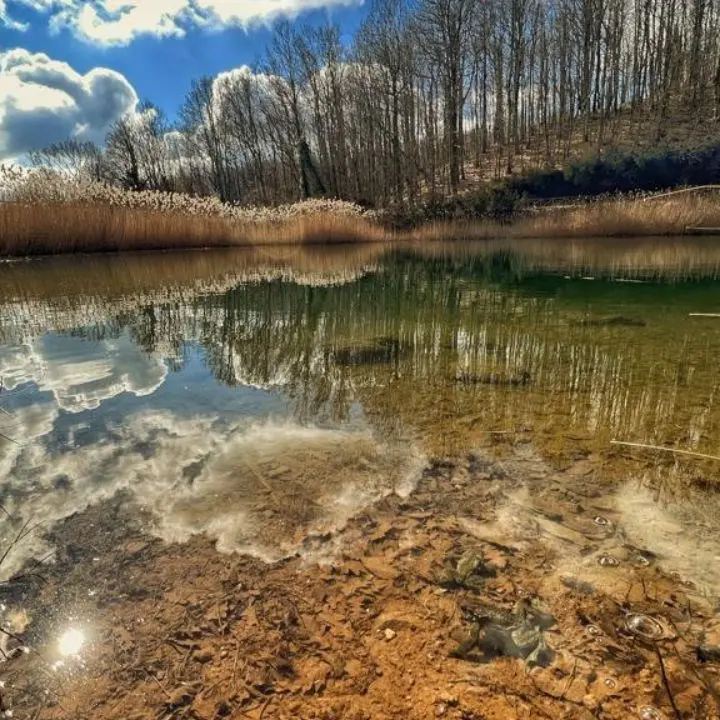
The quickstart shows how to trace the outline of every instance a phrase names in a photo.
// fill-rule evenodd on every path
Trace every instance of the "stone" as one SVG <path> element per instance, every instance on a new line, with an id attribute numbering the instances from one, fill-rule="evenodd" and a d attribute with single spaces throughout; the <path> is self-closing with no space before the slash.
<path id="1" fill-rule="evenodd" d="M 204 664 L 210 662 L 213 658 L 213 651 L 209 648 L 201 648 L 193 653 L 193 659 L 197 662 Z"/>

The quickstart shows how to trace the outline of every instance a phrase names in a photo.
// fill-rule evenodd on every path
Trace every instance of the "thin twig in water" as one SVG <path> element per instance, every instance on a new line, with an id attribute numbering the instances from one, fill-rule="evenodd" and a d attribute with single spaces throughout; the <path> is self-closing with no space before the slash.
<path id="1" fill-rule="evenodd" d="M 154 681 L 169 700 L 173 698 L 170 694 L 160 682 L 153 673 L 146 671 L 147 675 L 154 680 Z"/>
<path id="2" fill-rule="evenodd" d="M 662 678 L 665 689 L 677 720 L 682 720 L 681 715 L 676 705 L 670 686 L 661 652 L 658 646 L 656 644 L 655 649 L 658 659 Z"/>
<path id="3" fill-rule="evenodd" d="M 577 666 L 577 658 L 575 658 L 572 670 L 567 682 L 559 699 L 564 699 L 575 678 Z"/>
<path id="4" fill-rule="evenodd" d="M 0 566 L 1 566 L 15 545 L 19 542 L 25 537 L 24 533 L 30 523 L 29 518 L 24 524 L 15 538 L 8 546 L 3 554 L 0 558 Z"/>
<path id="5" fill-rule="evenodd" d="M 266 701 L 263 706 L 258 717 L 258 720 L 262 720 L 262 718 L 267 708 L 272 700 L 272 696 L 266 700 Z"/>
<path id="6" fill-rule="evenodd" d="M 27 578 L 36 578 L 42 582 L 43 584 L 47 584 L 47 580 L 41 575 L 37 573 L 22 573 L 22 574 L 14 576 L 6 580 L 0 582 L 0 586 L 8 585 L 18 583 Z"/>
<path id="7" fill-rule="evenodd" d="M 693 457 L 718 461 L 720 461 L 720 456 L 710 455 L 663 446 L 659 446 L 639 443 L 635 443 L 612 440 L 610 444 L 612 445 L 643 449 L 661 451 Z"/>

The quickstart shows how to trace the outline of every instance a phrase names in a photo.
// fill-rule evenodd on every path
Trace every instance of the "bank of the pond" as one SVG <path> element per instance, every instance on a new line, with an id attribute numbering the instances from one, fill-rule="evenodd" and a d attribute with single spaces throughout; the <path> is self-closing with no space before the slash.
<path id="1" fill-rule="evenodd" d="M 199 211 L 185 212 L 177 206 L 154 210 L 149 206 L 128 207 L 111 203 L 85 202 L 60 203 L 16 202 L 0 204 L 0 256 L 11 257 L 57 254 L 205 248 L 377 243 L 461 240 L 678 236 L 700 229 L 720 228 L 720 201 L 711 196 L 685 193 L 657 198 L 616 200 L 548 208 L 530 208 L 505 220 L 450 215 L 432 222 L 422 213 L 412 218 L 369 213 L 350 203 L 307 203 L 278 210 L 233 212 L 227 215 Z"/>

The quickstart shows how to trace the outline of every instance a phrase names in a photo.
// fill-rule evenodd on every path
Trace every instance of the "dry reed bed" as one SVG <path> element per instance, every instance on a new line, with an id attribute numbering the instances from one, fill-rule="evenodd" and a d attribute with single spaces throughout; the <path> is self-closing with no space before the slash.
<path id="1" fill-rule="evenodd" d="M 240 220 L 226 217 L 195 215 L 179 212 L 166 212 L 93 204 L 60 204 L 4 203 L 0 206 L 0 255 L 15 256 L 68 253 L 180 249 L 210 247 L 375 242 L 386 239 L 386 234 L 378 225 L 365 217 L 324 212 L 257 221 Z"/>
<path id="2" fill-rule="evenodd" d="M 720 228 L 720 199 L 716 196 L 684 194 L 669 197 L 641 199 L 624 199 L 549 210 L 529 216 L 522 217 L 509 224 L 502 224 L 495 222 L 469 222 L 429 225 L 414 232 L 415 238 L 429 240 L 445 240 L 451 237 L 468 240 L 480 240 L 500 238 L 519 239 L 543 239 L 547 238 L 568 239 L 611 237 L 635 237 L 676 236 L 685 234 L 688 227 L 709 227 Z"/>
<path id="3" fill-rule="evenodd" d="M 214 247 L 267 246 L 398 241 L 473 240 L 536 238 L 638 237 L 682 235 L 688 226 L 720 227 L 720 200 L 714 195 L 685 193 L 644 200 L 624 199 L 549 210 L 518 218 L 508 225 L 485 220 L 430 224 L 400 235 L 386 230 L 376 216 L 351 203 L 327 200 L 315 200 L 274 208 L 248 208 L 222 204 L 215 198 L 193 198 L 176 194 L 151 192 L 131 193 L 97 183 L 83 182 L 41 173 L 12 175 L 4 171 L 4 195 L 12 201 L 0 202 L 0 255 L 9 257 L 50 254 L 182 249 Z"/>

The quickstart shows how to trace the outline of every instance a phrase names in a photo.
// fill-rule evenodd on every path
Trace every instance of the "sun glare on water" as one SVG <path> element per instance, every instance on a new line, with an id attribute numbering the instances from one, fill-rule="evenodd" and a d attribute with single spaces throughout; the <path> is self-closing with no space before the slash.
<path id="1" fill-rule="evenodd" d="M 65 657 L 78 654 L 85 641 L 85 637 L 82 631 L 75 629 L 71 629 L 64 633 L 60 638 L 58 643 L 60 654 Z"/>

